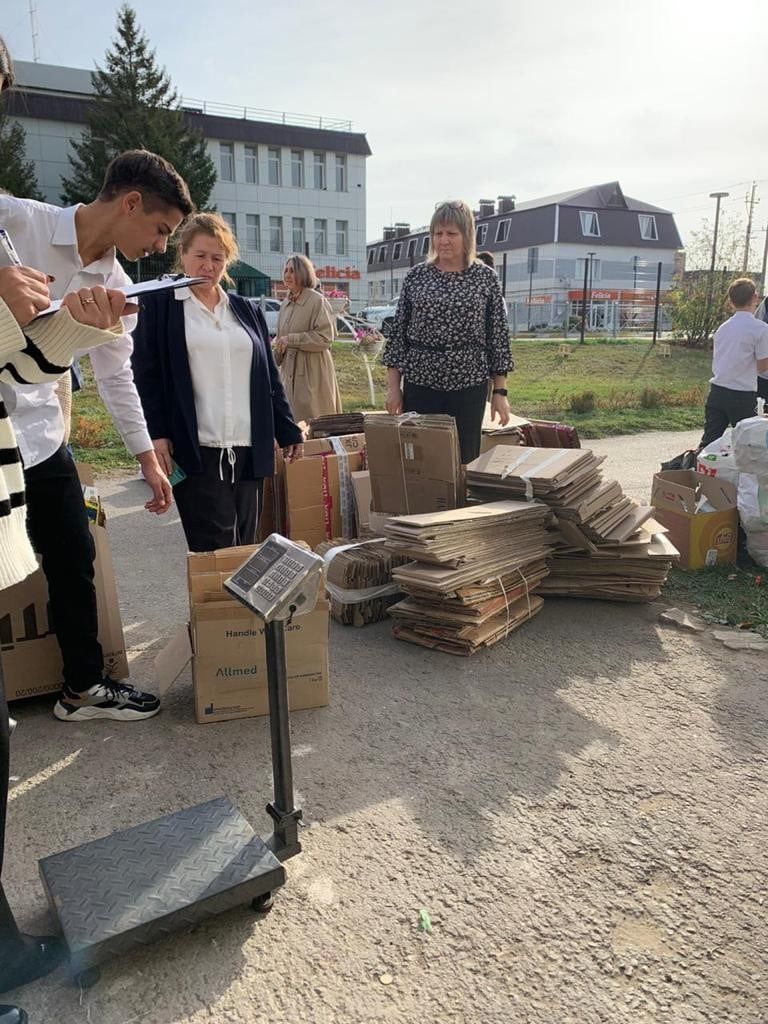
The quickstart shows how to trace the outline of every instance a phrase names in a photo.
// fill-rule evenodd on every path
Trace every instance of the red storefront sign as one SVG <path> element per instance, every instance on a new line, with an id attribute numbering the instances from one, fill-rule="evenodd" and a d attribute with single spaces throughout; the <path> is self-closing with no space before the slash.
<path id="1" fill-rule="evenodd" d="M 655 290 L 622 290 L 600 289 L 587 290 L 587 298 L 596 301 L 617 301 L 644 303 L 655 301 Z M 583 300 L 583 289 L 568 291 L 569 300 Z M 662 291 L 659 296 L 664 299 L 668 293 Z"/>
<path id="2" fill-rule="evenodd" d="M 535 295 L 530 298 L 526 297 L 524 301 L 526 304 L 534 306 L 547 305 L 551 303 L 552 299 L 552 295 Z"/>
<path id="3" fill-rule="evenodd" d="M 349 266 L 340 268 L 335 266 L 315 267 L 317 277 L 323 280 L 358 280 L 362 277 L 360 271 L 353 267 Z"/>

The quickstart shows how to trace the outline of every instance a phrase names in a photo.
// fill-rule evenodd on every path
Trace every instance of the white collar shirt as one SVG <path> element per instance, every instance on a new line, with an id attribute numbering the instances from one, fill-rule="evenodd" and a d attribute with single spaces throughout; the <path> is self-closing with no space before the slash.
<path id="1" fill-rule="evenodd" d="M 752 392 L 756 390 L 758 373 L 756 361 L 768 358 L 768 325 L 748 311 L 743 310 L 736 312 L 715 331 L 713 346 L 713 374 L 710 383 L 733 390 Z"/>
<path id="2" fill-rule="evenodd" d="M 226 293 L 219 287 L 219 300 L 213 311 L 209 309 L 187 288 L 175 290 L 175 298 L 184 303 L 185 336 L 194 394 L 199 444 L 207 447 L 228 448 L 251 445 L 250 385 L 253 342 L 232 311 Z"/>
<path id="3" fill-rule="evenodd" d="M 50 287 L 51 298 L 57 299 L 72 291 L 99 285 L 112 288 L 124 288 L 131 280 L 117 261 L 114 248 L 84 267 L 78 249 L 75 218 L 77 207 L 61 208 L 49 204 L 0 195 L 0 225 L 7 230 L 22 262 L 54 277 Z M 136 316 L 122 318 L 125 333 L 89 353 L 99 392 L 129 451 L 134 455 L 153 449 L 139 398 L 135 386 L 130 362 L 133 348 L 130 332 L 136 324 Z M 25 466 L 34 466 L 53 455 L 64 441 L 64 423 L 53 383 L 37 385 L 19 385 L 1 382 L 0 394 L 8 409 Z"/>

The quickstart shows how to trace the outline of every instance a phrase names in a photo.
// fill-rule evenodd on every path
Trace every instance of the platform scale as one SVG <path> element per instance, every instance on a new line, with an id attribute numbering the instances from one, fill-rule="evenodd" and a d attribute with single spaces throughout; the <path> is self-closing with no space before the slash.
<path id="1" fill-rule="evenodd" d="M 272 893 L 287 881 L 283 861 L 301 852 L 297 826 L 302 812 L 294 808 L 284 634 L 285 623 L 315 607 L 324 560 L 275 533 L 224 583 L 225 589 L 265 621 L 268 694 L 274 790 L 274 801 L 265 807 L 273 822 L 273 833 L 263 841 L 228 798 L 221 797 L 42 859 L 38 864 L 48 900 L 69 949 L 72 974 L 84 988 L 95 983 L 99 976 L 98 963 L 248 902 L 256 912 L 269 910 Z"/>

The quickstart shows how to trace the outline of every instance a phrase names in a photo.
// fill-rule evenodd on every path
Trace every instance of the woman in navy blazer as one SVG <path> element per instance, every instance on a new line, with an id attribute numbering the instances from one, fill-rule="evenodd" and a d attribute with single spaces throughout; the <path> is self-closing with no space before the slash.
<path id="1" fill-rule="evenodd" d="M 143 299 L 134 338 L 133 374 L 159 461 L 169 476 L 176 472 L 174 494 L 190 551 L 202 551 L 255 542 L 264 477 L 273 476 L 275 440 L 282 447 L 288 462 L 301 456 L 302 433 L 294 421 L 272 354 L 266 322 L 257 303 L 224 291 L 219 284 L 238 254 L 236 241 L 226 222 L 216 214 L 204 213 L 189 217 L 179 235 L 177 269 L 192 277 L 203 277 L 205 282 L 191 288 L 147 294 Z"/>

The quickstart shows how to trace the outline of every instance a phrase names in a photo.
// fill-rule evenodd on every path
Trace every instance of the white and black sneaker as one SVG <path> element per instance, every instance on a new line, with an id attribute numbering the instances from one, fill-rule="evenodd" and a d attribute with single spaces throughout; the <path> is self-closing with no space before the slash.
<path id="1" fill-rule="evenodd" d="M 59 699 L 54 707 L 54 716 L 61 721 L 81 721 L 97 719 L 109 719 L 123 721 L 135 721 L 153 717 L 160 709 L 160 700 L 153 695 L 136 689 L 130 685 L 105 678 L 102 683 L 95 685 L 81 693 L 74 692 L 64 686 Z"/>

